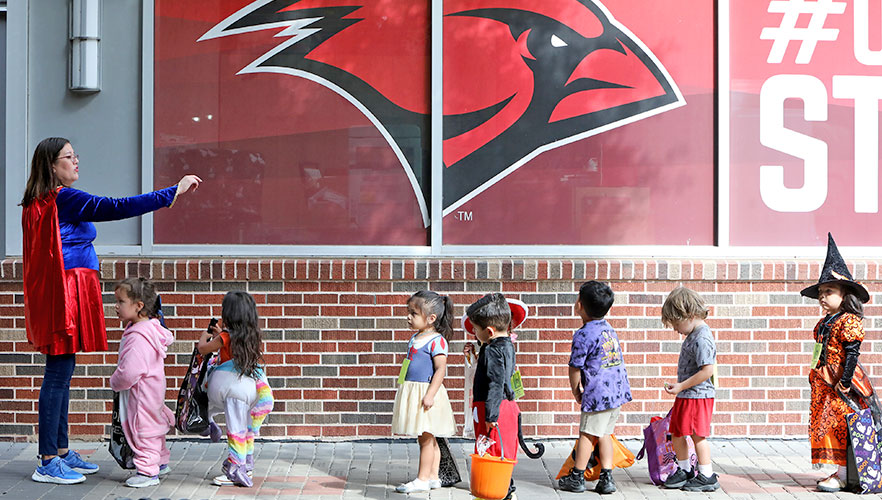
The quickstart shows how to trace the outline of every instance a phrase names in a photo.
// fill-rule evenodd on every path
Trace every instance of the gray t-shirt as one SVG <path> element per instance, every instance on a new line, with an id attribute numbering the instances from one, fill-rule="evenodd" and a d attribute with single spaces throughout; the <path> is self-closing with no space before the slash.
<path id="1" fill-rule="evenodd" d="M 690 333 L 682 343 L 678 364 L 678 382 L 682 382 L 697 373 L 703 365 L 715 364 L 716 351 L 714 338 L 708 326 L 705 324 L 698 327 Z M 678 398 L 698 399 L 715 397 L 715 388 L 709 379 L 690 388 L 684 390 L 677 394 Z"/>

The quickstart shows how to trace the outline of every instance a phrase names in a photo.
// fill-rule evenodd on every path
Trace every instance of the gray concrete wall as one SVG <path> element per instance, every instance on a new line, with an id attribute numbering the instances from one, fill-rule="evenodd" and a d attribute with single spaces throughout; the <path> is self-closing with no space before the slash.
<path id="1" fill-rule="evenodd" d="M 0 12 L 0 158 L 5 158 L 6 150 L 6 122 L 2 119 L 6 114 L 6 99 L 1 97 L 6 95 L 6 72 L 7 26 L 6 11 Z M 0 189 L 0 221 L 4 220 L 6 212 L 5 208 L 6 204 L 6 195 L 5 190 Z M 5 231 L 0 230 L 0 258 L 5 257 L 6 241 Z M 0 7 L 5 8 L 7 2 L 0 2 Z"/>
<path id="2" fill-rule="evenodd" d="M 18 187 L 10 186 L 9 192 L 22 193 L 31 155 L 36 144 L 45 137 L 58 136 L 69 138 L 80 159 L 80 179 L 73 187 L 95 194 L 118 197 L 141 193 L 141 116 L 142 0 L 103 0 L 102 5 L 101 36 L 101 92 L 89 94 L 68 91 L 69 41 L 69 0 L 28 0 L 27 5 L 27 35 L 9 39 L 9 53 L 27 50 L 26 109 L 21 117 L 9 117 L 8 126 L 16 124 L 24 130 L 9 134 L 23 139 L 10 141 L 10 148 L 26 148 L 26 153 L 6 156 L 16 159 L 15 164 L 6 166 L 20 171 L 6 177 L 22 184 Z M 136 245 L 140 243 L 140 219 L 131 220 L 99 224 L 96 245 Z M 20 254 L 20 235 L 14 235 L 20 215 L 17 202 L 4 202 L 9 254 Z"/>

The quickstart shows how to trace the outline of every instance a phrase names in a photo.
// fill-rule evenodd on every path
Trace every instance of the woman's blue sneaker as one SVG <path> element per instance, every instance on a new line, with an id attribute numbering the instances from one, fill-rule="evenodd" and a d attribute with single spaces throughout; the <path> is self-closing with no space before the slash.
<path id="1" fill-rule="evenodd" d="M 84 482 L 86 479 L 84 475 L 68 467 L 62 459 L 56 456 L 46 465 L 42 465 L 38 466 L 32 476 L 32 480 L 38 482 L 60 484 L 74 484 Z"/>
<path id="2" fill-rule="evenodd" d="M 85 461 L 75 450 L 69 450 L 68 455 L 62 458 L 62 459 L 67 466 L 75 471 L 86 475 L 98 472 L 99 466 L 96 464 Z"/>

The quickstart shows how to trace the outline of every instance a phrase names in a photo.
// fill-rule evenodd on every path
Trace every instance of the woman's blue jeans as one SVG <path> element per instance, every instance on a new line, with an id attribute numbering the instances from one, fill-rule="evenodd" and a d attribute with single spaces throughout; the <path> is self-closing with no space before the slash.
<path id="1" fill-rule="evenodd" d="M 75 367 L 75 353 L 66 355 L 47 355 L 44 375 L 39 397 L 38 415 L 39 431 L 39 455 L 57 455 L 59 449 L 68 449 L 68 415 L 70 392 L 70 383 Z"/>

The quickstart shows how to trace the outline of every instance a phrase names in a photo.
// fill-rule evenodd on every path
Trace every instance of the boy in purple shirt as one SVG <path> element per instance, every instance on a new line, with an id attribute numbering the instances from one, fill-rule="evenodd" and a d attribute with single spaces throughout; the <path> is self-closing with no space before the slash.
<path id="1" fill-rule="evenodd" d="M 608 494 L 617 491 L 612 475 L 613 444 L 611 438 L 622 405 L 630 401 L 632 397 L 621 350 L 616 332 L 604 318 L 614 302 L 613 292 L 607 284 L 590 280 L 581 286 L 575 310 L 585 324 L 574 333 L 569 364 L 569 380 L 574 397 L 581 405 L 580 431 L 575 450 L 574 465 L 569 474 L 559 479 L 559 488 L 566 491 L 581 492 L 586 490 L 584 473 L 593 450 L 597 446 L 601 470 L 594 492 Z"/>

